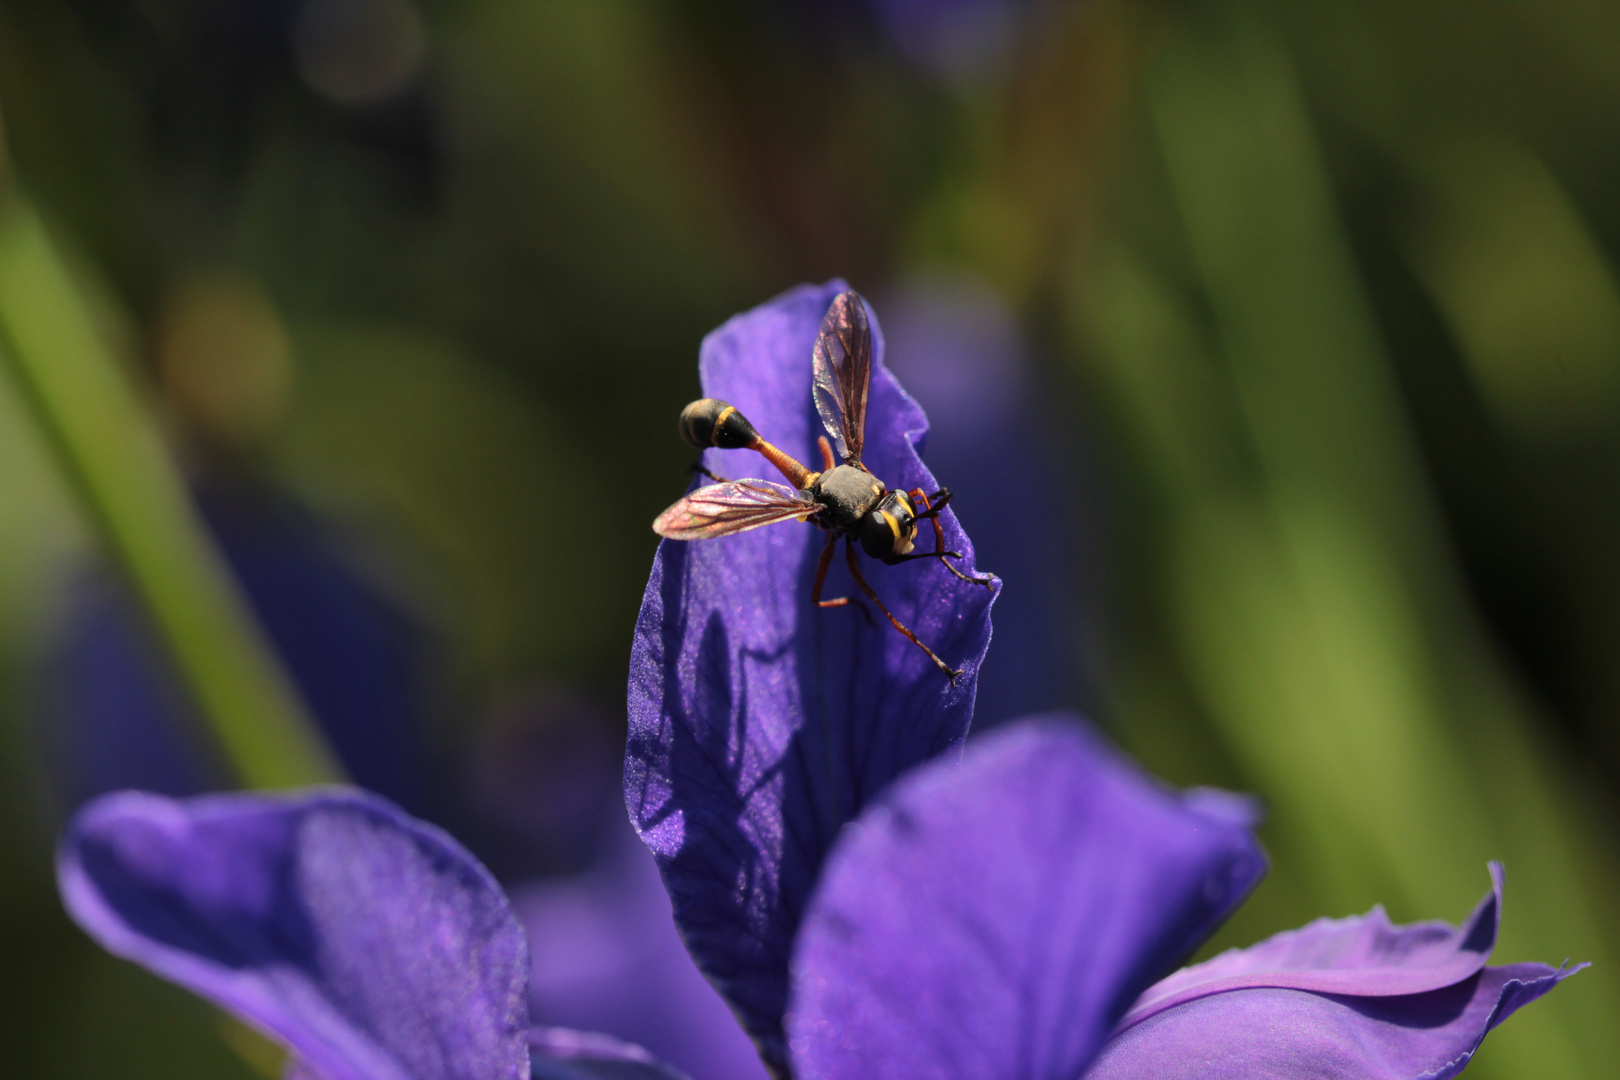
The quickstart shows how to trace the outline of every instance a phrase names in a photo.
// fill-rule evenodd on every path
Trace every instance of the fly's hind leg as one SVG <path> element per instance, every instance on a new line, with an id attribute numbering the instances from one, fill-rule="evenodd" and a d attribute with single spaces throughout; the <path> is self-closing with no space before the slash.
<path id="1" fill-rule="evenodd" d="M 949 679 L 953 686 L 961 671 L 951 668 L 888 610 L 871 587 L 865 580 L 860 571 L 853 542 L 846 541 L 846 557 L 849 570 L 853 579 L 866 596 L 888 619 L 897 631 L 923 651 Z M 823 556 L 824 565 L 831 549 L 830 544 Z"/>
<path id="2" fill-rule="evenodd" d="M 953 496 L 948 489 L 941 489 L 932 495 L 925 494 L 920 488 L 914 488 L 907 493 L 924 507 L 917 520 L 928 519 L 932 522 L 937 547 L 931 552 L 916 553 L 899 557 L 892 561 L 908 561 L 913 558 L 938 557 L 943 565 L 961 580 L 993 589 L 994 576 L 988 575 L 971 577 L 960 572 L 949 560 L 962 558 L 962 553 L 946 550 L 940 514 Z"/>

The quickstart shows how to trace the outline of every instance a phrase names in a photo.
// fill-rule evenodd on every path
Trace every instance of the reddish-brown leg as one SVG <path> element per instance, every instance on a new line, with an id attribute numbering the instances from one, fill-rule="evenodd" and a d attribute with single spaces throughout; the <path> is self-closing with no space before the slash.
<path id="1" fill-rule="evenodd" d="M 838 538 L 834 535 L 830 535 L 820 557 L 812 591 L 812 602 L 817 606 L 823 608 L 833 608 L 853 605 L 859 609 L 870 625 L 872 621 L 870 613 L 865 607 L 853 598 L 846 596 L 824 601 L 820 597 Z"/>
<path id="2" fill-rule="evenodd" d="M 951 498 L 951 493 L 943 488 L 934 494 L 935 502 L 918 487 L 907 492 L 912 498 L 922 503 L 925 511 L 917 515 L 919 519 L 931 519 L 936 540 L 936 551 L 904 556 L 895 561 L 907 561 L 912 558 L 937 556 L 943 565 L 964 582 L 983 585 L 988 589 L 993 589 L 993 576 L 970 577 L 961 573 L 948 559 L 962 557 L 961 553 L 946 550 L 944 537 L 939 515 Z"/>
<path id="3" fill-rule="evenodd" d="M 947 675 L 953 686 L 957 676 L 961 674 L 959 670 L 952 669 L 889 611 L 866 581 L 860 572 L 853 542 L 846 540 L 846 556 L 849 570 L 853 579 L 866 596 L 888 619 L 896 630 L 918 647 L 923 650 L 939 669 Z"/>
<path id="4" fill-rule="evenodd" d="M 828 438 L 824 435 L 818 436 L 818 444 L 824 464 L 824 471 L 831 471 L 834 467 L 834 457 Z"/>
<path id="5" fill-rule="evenodd" d="M 919 518 L 938 517 L 953 497 L 953 493 L 948 489 L 942 488 L 930 495 L 926 495 L 919 489 L 913 489 L 908 493 L 922 501 L 926 511 L 919 515 Z"/>

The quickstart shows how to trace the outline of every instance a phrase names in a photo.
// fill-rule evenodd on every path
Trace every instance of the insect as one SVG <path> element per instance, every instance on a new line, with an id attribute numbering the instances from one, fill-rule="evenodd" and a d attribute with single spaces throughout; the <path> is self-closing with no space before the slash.
<path id="1" fill-rule="evenodd" d="M 681 411 L 679 430 L 683 440 L 697 448 L 750 449 L 759 453 L 785 476 L 792 488 L 759 479 L 726 480 L 699 466 L 694 467 L 716 483 L 694 490 L 664 511 L 654 522 L 653 531 L 664 537 L 683 540 L 714 539 L 789 520 L 810 521 L 828 532 L 812 587 L 812 602 L 825 609 L 859 603 L 853 597 L 820 598 L 838 540 L 843 539 L 848 570 L 858 587 L 902 635 L 922 650 L 953 682 L 961 672 L 950 667 L 887 609 L 862 574 L 854 549 L 857 542 L 866 554 L 889 565 L 934 557 L 961 580 L 993 589 L 993 578 L 965 576 L 949 561 L 962 553 L 947 550 L 939 517 L 952 496 L 946 488 L 926 495 L 921 489 L 891 490 L 861 463 L 871 372 L 871 333 L 864 300 L 854 291 L 844 291 L 833 300 L 823 320 L 813 351 L 813 397 L 826 434 L 817 438 L 824 469 L 816 473 L 764 439 L 734 406 L 712 397 L 692 402 Z M 933 551 L 913 551 L 919 524 L 930 519 L 936 543 Z M 843 463 L 834 465 L 833 445 Z"/>

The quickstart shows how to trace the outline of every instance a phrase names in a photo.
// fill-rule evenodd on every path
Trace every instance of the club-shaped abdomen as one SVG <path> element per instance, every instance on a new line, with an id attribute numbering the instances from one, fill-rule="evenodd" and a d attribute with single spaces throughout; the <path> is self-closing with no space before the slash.
<path id="1" fill-rule="evenodd" d="M 690 403 L 681 412 L 679 426 L 681 438 L 690 445 L 700 448 L 744 449 L 753 447 L 760 438 L 751 423 L 733 406 L 719 399 L 705 398 Z"/>
<path id="2" fill-rule="evenodd" d="M 859 537 L 862 548 L 871 557 L 884 560 L 909 554 L 912 550 L 917 529 L 915 509 L 908 494 L 902 491 L 893 491 L 888 493 L 874 509 L 862 518 L 859 529 Z"/>

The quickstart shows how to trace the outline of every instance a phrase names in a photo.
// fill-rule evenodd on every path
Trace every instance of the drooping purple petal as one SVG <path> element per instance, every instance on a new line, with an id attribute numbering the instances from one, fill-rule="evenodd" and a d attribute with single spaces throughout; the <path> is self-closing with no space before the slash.
<path id="1" fill-rule="evenodd" d="M 89 804 L 70 824 L 59 854 L 59 884 L 70 914 L 103 946 L 219 1004 L 278 1039 L 324 1080 L 527 1080 L 527 948 L 497 883 L 456 841 L 372 795 L 335 789 L 295 797 L 223 795 L 180 801 L 138 793 L 113 794 Z"/>
<path id="2" fill-rule="evenodd" d="M 1458 983 L 1422 993 L 1390 997 L 1333 995 L 1278 988 L 1239 989 L 1202 997 L 1154 1015 L 1115 1036 L 1084 1080 L 1326 1080 L 1447 1080 L 1468 1065 L 1488 1031 L 1578 969 L 1554 969 L 1543 964 L 1527 963 L 1487 968 Z"/>
<path id="3" fill-rule="evenodd" d="M 1266 862 L 1251 834 L 1228 811 L 1214 817 L 1145 777 L 1077 723 L 1051 718 L 1009 725 L 971 743 L 962 761 L 931 763 L 902 780 L 846 830 L 828 861 L 798 939 L 788 1031 L 796 1076 L 804 1080 L 879 1080 L 909 1078 L 1071 1080 L 1081 1073 L 1140 990 L 1194 947 L 1258 882 Z"/>
<path id="4" fill-rule="evenodd" d="M 1232 949 L 1201 964 L 1180 970 L 1151 987 L 1134 1004 L 1120 1025 L 1125 1028 L 1191 999 L 1234 989 L 1261 987 L 1288 988 L 1346 995 L 1389 996 L 1419 993 L 1455 984 L 1483 969 L 1495 944 L 1499 928 L 1503 874 L 1499 863 L 1489 864 L 1493 887 L 1460 928 L 1436 920 L 1396 927 L 1379 905 L 1364 916 L 1339 919 L 1321 918 L 1297 930 L 1284 932 L 1247 949 Z"/>
<path id="5" fill-rule="evenodd" d="M 786 1002 L 790 946 L 809 891 L 838 829 L 904 769 L 960 745 L 971 719 L 977 669 L 988 646 L 990 593 L 958 580 L 932 559 L 890 567 L 861 557 L 867 578 L 896 616 L 962 674 L 954 685 L 874 610 L 869 623 L 858 607 L 819 610 L 808 599 L 825 533 L 810 524 L 787 523 L 724 539 L 660 544 L 636 628 L 631 662 L 626 792 L 632 819 L 658 858 L 683 934 L 701 968 L 727 997 L 771 1063 L 784 1062 L 779 1020 Z M 729 322 L 704 340 L 700 363 L 703 393 L 735 404 L 766 440 L 820 469 L 810 355 L 822 317 L 844 284 L 799 287 Z M 918 455 L 927 420 L 882 364 L 883 334 L 873 313 L 873 371 L 864 462 L 889 487 L 937 489 Z M 770 467 L 752 452 L 709 450 L 704 464 L 723 477 L 764 477 Z M 963 570 L 972 569 L 972 547 L 949 511 L 943 516 L 947 547 L 964 553 Z M 858 595 L 837 558 L 823 596 Z"/>
<path id="6" fill-rule="evenodd" d="M 1135 1003 L 1086 1080 L 1193 1077 L 1256 1080 L 1302 1076 L 1370 1080 L 1450 1077 L 1466 1065 L 1491 1027 L 1580 968 L 1558 969 L 1535 963 L 1486 967 L 1500 923 L 1503 878 L 1500 864 L 1490 864 L 1493 887 L 1460 928 L 1438 921 L 1393 926 L 1380 906 L 1361 917 L 1322 920 L 1179 971 L 1150 988 Z"/>

